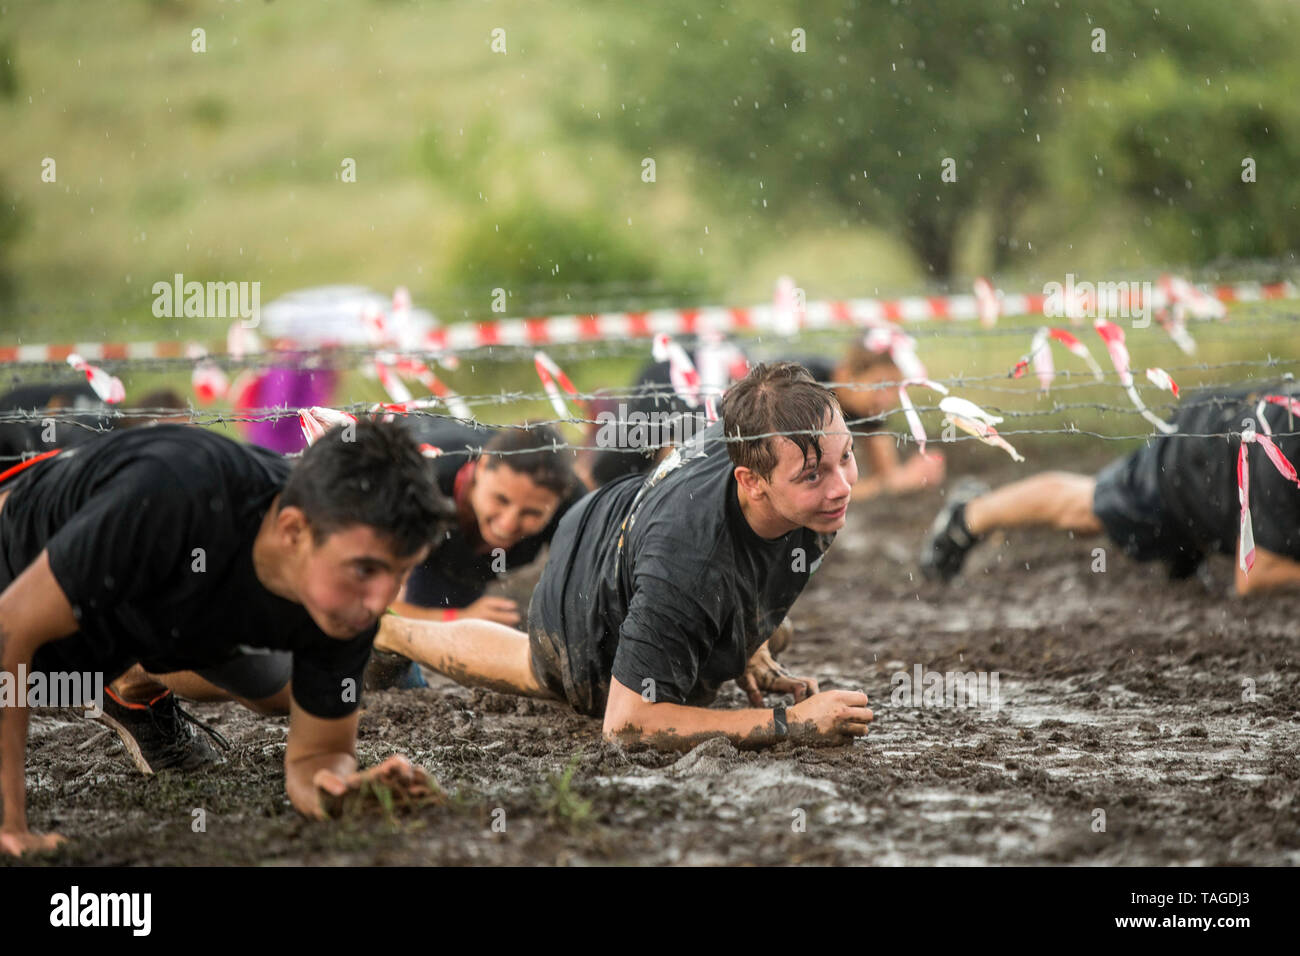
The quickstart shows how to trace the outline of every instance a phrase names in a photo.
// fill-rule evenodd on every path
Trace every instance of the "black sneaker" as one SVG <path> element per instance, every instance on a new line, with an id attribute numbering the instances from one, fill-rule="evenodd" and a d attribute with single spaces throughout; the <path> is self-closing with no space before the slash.
<path id="1" fill-rule="evenodd" d="M 925 577 L 933 581 L 950 582 L 960 571 L 967 554 L 981 538 L 971 533 L 965 523 L 964 512 L 966 503 L 989 490 L 984 483 L 968 480 L 962 482 L 949 493 L 949 500 L 936 517 L 921 553 L 920 566 Z"/>
<path id="2" fill-rule="evenodd" d="M 204 724 L 180 707 L 170 690 L 146 703 L 127 703 L 106 687 L 103 703 L 103 714 L 95 718 L 115 730 L 121 739 L 130 758 L 141 772 L 148 775 L 164 769 L 194 770 L 226 762 L 208 737 L 226 749 L 230 748 L 229 742 L 218 732 Z M 207 737 L 197 734 L 196 727 L 204 731 Z"/>

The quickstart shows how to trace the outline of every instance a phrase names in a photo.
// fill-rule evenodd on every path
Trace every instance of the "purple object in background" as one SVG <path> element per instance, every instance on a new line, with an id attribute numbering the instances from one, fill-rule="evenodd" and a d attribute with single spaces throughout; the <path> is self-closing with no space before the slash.
<path id="1" fill-rule="evenodd" d="M 296 415 L 297 409 L 317 405 L 330 406 L 337 382 L 337 373 L 332 369 L 305 369 L 295 366 L 276 366 L 267 370 L 259 379 L 251 407 L 262 408 L 286 408 L 294 414 L 271 421 L 248 423 L 245 434 L 250 442 L 283 454 L 302 451 L 307 445 Z"/>

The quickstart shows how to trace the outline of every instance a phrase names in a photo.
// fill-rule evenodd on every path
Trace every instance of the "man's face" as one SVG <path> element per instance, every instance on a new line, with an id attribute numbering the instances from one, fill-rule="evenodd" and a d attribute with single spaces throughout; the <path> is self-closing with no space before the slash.
<path id="1" fill-rule="evenodd" d="M 836 372 L 835 381 L 851 382 L 856 388 L 841 387 L 836 389 L 836 395 L 846 416 L 851 419 L 869 418 L 884 414 L 894 407 L 897 397 L 897 389 L 878 387 L 880 382 L 901 382 L 902 374 L 893 363 L 885 363 L 855 376 L 844 371 Z"/>
<path id="2" fill-rule="evenodd" d="M 540 533 L 550 521 L 560 502 L 559 495 L 538 485 L 528 476 L 514 470 L 504 463 L 490 466 L 484 458 L 475 464 L 474 482 L 468 499 L 477 521 L 480 538 L 491 548 L 509 549 L 524 539 Z"/>
<path id="3" fill-rule="evenodd" d="M 790 523 L 824 533 L 838 531 L 844 525 L 851 489 L 858 476 L 852 441 L 842 415 L 836 410 L 827 420 L 820 441 L 822 452 L 820 466 L 812 447 L 805 457 L 794 442 L 787 438 L 778 438 L 778 461 L 766 483 L 767 494 L 774 510 Z"/>
<path id="4" fill-rule="evenodd" d="M 370 627 L 398 596 L 410 571 L 428 556 L 428 546 L 405 558 L 396 555 L 388 541 L 369 526 L 355 525 L 332 533 L 317 546 L 309 531 L 296 540 L 296 592 L 305 608 L 322 631 L 333 638 L 349 639 Z"/>

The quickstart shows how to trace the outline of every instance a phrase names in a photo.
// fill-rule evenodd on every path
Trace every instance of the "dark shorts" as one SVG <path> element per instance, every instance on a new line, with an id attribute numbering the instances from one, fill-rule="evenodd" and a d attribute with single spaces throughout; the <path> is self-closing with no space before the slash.
<path id="1" fill-rule="evenodd" d="M 598 717 L 603 715 L 609 691 L 609 677 L 602 679 L 587 668 L 580 666 L 574 669 L 561 628 L 544 624 L 550 618 L 538 610 L 538 596 L 536 590 L 529 606 L 527 626 L 529 636 L 531 669 L 536 679 L 558 699 L 566 701 L 577 713 Z"/>
<path id="2" fill-rule="evenodd" d="M 196 670 L 198 675 L 218 687 L 240 698 L 256 701 L 270 697 L 289 684 L 292 674 L 292 652 L 242 646 L 237 655 L 224 663 L 213 667 Z"/>
<path id="3" fill-rule="evenodd" d="M 1159 490 L 1157 446 L 1153 443 L 1109 464 L 1097 475 L 1093 501 L 1093 510 L 1109 537 L 1128 555 L 1138 561 L 1163 560 L 1176 567 L 1199 563 L 1201 552 L 1170 520 Z"/>
<path id="4" fill-rule="evenodd" d="M 194 670 L 197 674 L 228 693 L 245 700 L 256 701 L 271 697 L 287 685 L 292 677 L 292 653 L 285 651 L 271 651 L 258 648 L 245 648 L 229 660 L 218 665 Z M 106 658 L 97 654 L 86 636 L 79 633 L 41 646 L 33 656 L 31 671 L 46 673 L 92 671 L 103 673 L 106 684 L 123 675 L 136 661 L 118 657 Z"/>

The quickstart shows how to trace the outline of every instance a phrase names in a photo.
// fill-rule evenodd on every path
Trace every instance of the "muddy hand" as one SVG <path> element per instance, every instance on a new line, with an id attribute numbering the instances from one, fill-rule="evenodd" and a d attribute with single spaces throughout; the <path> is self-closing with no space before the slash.
<path id="1" fill-rule="evenodd" d="M 867 707 L 868 695 L 854 691 L 832 690 L 812 696 L 788 711 L 787 717 L 791 738 L 799 742 L 812 744 L 831 745 L 846 743 L 854 737 L 866 735 L 875 714 Z"/>
<path id="2" fill-rule="evenodd" d="M 343 777 L 327 770 L 319 770 L 313 779 L 321 804 L 323 817 L 336 817 L 341 814 L 346 797 L 351 793 L 360 791 L 367 782 L 377 783 L 413 799 L 429 797 L 437 793 L 437 787 L 428 771 L 417 765 L 412 765 L 408 759 L 401 755 L 392 755 L 379 764 L 364 771 L 354 772 Z"/>
<path id="3" fill-rule="evenodd" d="M 746 694 L 752 706 L 760 707 L 764 705 L 763 693 L 793 694 L 796 704 L 819 692 L 818 683 L 815 679 L 795 676 L 786 671 L 772 656 L 765 642 L 752 656 L 742 677 L 737 683 Z"/>
<path id="4" fill-rule="evenodd" d="M 463 612 L 463 617 L 476 618 L 491 621 L 509 626 L 515 626 L 520 623 L 521 617 L 517 602 L 507 598 L 495 596 L 482 596 L 465 608 Z"/>

